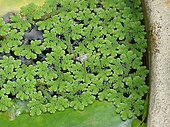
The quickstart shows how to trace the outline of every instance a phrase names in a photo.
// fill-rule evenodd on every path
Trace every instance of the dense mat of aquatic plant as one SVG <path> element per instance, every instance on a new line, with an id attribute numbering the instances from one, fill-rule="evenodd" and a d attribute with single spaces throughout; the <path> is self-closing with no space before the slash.
<path id="1" fill-rule="evenodd" d="M 70 106 L 76 110 L 82 110 L 87 106 L 97 100 L 103 101 L 106 100 L 112 102 L 117 107 L 116 112 L 121 114 L 123 120 L 130 118 L 134 115 L 139 116 L 143 109 L 144 102 L 143 98 L 149 88 L 145 84 L 145 79 L 148 72 L 142 62 L 142 58 L 147 45 L 145 37 L 144 26 L 140 23 L 143 18 L 140 5 L 140 0 L 118 0 L 114 1 L 110 0 L 49 0 L 42 6 L 31 4 L 22 8 L 20 12 L 0 19 L 0 110 L 3 111 L 11 110 L 18 115 L 25 110 L 29 111 L 31 116 L 38 115 L 44 112 L 48 112 L 53 113 L 57 110 L 62 111 Z"/>

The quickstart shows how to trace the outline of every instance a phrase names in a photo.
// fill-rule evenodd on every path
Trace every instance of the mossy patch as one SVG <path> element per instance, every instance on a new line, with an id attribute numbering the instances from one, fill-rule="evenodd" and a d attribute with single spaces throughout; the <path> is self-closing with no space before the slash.
<path id="1" fill-rule="evenodd" d="M 0 80 L 0 110 L 5 111 L 13 109 L 15 112 L 19 110 L 18 102 L 22 103 L 26 105 L 24 111 L 30 112 L 30 116 L 39 115 L 46 112 L 55 113 L 57 110 L 62 111 L 70 107 L 76 110 L 82 110 L 96 100 L 113 102 L 116 107 L 116 112 L 120 114 L 122 119 L 132 118 L 133 115 L 138 116 L 142 114 L 144 102 L 143 97 L 148 91 L 148 87 L 145 83 L 145 79 L 149 71 L 142 65 L 142 58 L 147 46 L 144 27 L 141 23 L 143 16 L 140 3 L 140 0 L 119 0 L 112 2 L 108 0 L 103 1 L 99 0 L 75 0 L 71 1 L 59 0 L 47 0 L 43 6 L 38 6 L 32 3 L 22 8 L 20 12 L 10 16 L 8 22 L 4 22 L 3 19 L 0 19 Z"/>

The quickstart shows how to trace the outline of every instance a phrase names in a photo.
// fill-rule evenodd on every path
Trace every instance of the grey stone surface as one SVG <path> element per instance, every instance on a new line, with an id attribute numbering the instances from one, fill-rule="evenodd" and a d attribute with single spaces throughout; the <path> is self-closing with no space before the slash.
<path id="1" fill-rule="evenodd" d="M 149 66 L 150 72 L 149 77 L 150 81 L 150 96 L 149 111 L 147 125 L 149 127 L 170 127 L 170 0 L 142 0 L 145 12 L 145 19 L 147 28 L 149 43 L 148 51 L 149 55 Z"/>

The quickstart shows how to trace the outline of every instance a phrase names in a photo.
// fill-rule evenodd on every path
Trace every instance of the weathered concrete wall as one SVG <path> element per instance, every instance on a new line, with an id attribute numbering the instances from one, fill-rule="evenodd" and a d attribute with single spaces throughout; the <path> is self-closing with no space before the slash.
<path id="1" fill-rule="evenodd" d="M 149 65 L 150 73 L 149 77 L 150 81 L 150 101 L 149 108 L 148 121 L 147 126 L 150 127 L 170 127 L 170 0 L 143 0 L 144 9 L 146 12 L 145 19 L 147 28 L 149 43 L 148 54 L 149 52 Z"/>

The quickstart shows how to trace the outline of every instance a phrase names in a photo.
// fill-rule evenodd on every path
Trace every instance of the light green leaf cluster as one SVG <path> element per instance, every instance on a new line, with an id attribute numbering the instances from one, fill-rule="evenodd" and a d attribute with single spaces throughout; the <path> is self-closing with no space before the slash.
<path id="1" fill-rule="evenodd" d="M 13 48 L 13 50 L 15 54 L 15 55 L 20 56 L 24 56 L 28 59 L 36 59 L 38 54 L 41 54 L 44 49 L 45 49 L 44 45 L 41 45 L 41 41 L 39 40 L 34 40 L 33 42 L 33 39 L 30 43 L 30 45 L 24 45 L 18 46 Z"/>
<path id="2" fill-rule="evenodd" d="M 7 95 L 3 95 L 0 99 L 0 109 L 1 111 L 5 111 L 14 104 L 11 102 L 11 98 L 7 98 L 9 97 Z"/>
<path id="3" fill-rule="evenodd" d="M 44 14 L 44 12 L 41 8 L 41 7 L 33 3 L 30 4 L 25 7 L 25 6 L 21 8 L 20 15 L 21 13 L 21 17 L 22 16 L 29 21 L 33 20 L 37 20 L 41 18 Z"/>
<path id="4" fill-rule="evenodd" d="M 55 96 L 54 95 L 51 101 L 51 102 L 46 104 L 47 110 L 51 113 L 55 113 L 57 109 L 59 111 L 64 111 L 66 107 L 67 109 L 69 107 L 69 103 L 68 99 L 66 99 L 62 97 L 58 97 L 58 98 Z"/>
<path id="5" fill-rule="evenodd" d="M 27 20 L 23 18 L 18 14 L 14 15 L 16 16 L 11 16 L 11 21 L 12 23 L 10 25 L 12 28 L 22 30 L 20 31 L 24 31 L 28 29 L 31 25 L 28 20 Z"/>
<path id="6" fill-rule="evenodd" d="M 9 25 L 7 24 L 5 24 L 5 21 L 4 23 L 3 18 L 0 18 L 0 36 L 5 36 L 9 31 Z"/>
<path id="7" fill-rule="evenodd" d="M 45 81 L 54 80 L 52 79 L 57 78 L 57 73 L 53 70 L 48 68 L 48 65 L 46 61 L 45 63 L 45 61 L 41 63 L 41 62 L 38 61 L 36 64 L 37 64 L 36 67 L 36 73 L 39 78 L 43 78 L 47 80 Z"/>
<path id="8" fill-rule="evenodd" d="M 32 101 L 28 101 L 30 102 L 26 105 L 30 108 L 30 115 L 32 116 L 36 115 L 40 115 L 42 112 L 46 112 L 46 106 L 42 103 L 44 103 L 44 99 L 41 91 L 37 91 L 39 92 L 35 92 L 30 95 L 32 99 L 30 100 Z"/>

